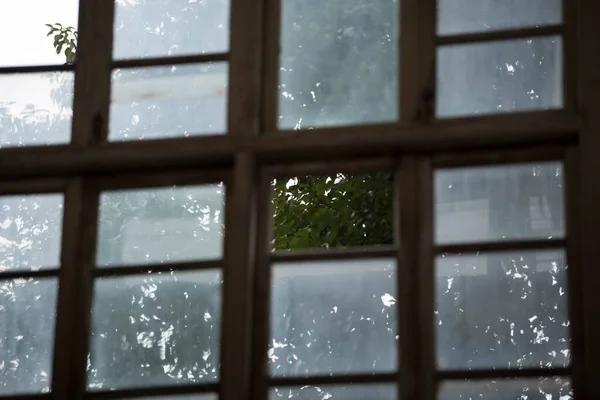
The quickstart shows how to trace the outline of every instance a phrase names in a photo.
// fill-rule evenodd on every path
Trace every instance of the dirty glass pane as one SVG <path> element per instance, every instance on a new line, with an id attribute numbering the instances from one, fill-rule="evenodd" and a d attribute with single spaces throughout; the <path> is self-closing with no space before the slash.
<path id="1" fill-rule="evenodd" d="M 196 271 L 185 273 L 169 273 L 121 278 L 103 278 L 96 281 L 92 319 L 92 334 L 88 373 L 88 388 L 93 389 L 117 389 L 205 382 L 218 380 L 219 370 L 220 312 L 221 308 L 221 275 L 219 271 Z"/>
<path id="2" fill-rule="evenodd" d="M 0 148 L 39 145 L 60 144 L 69 143 L 71 136 L 71 128 L 73 93 L 74 74 L 70 72 L 53 72 L 51 73 L 25 73 L 0 75 L 0 86 L 2 90 L 0 94 Z"/>
<path id="3" fill-rule="evenodd" d="M 562 42 L 560 37 L 547 37 L 462 45 L 443 46 L 438 48 L 437 89 L 437 97 L 436 112 L 439 117 L 452 117 L 538 110 L 556 109 L 563 107 L 562 78 L 563 65 Z"/>
<path id="4" fill-rule="evenodd" d="M 228 50 L 229 44 L 229 22 L 230 2 L 226 0 L 209 0 L 205 1 L 189 0 L 115 0 L 114 44 L 113 57 L 117 59 L 175 56 L 206 53 L 224 52 Z"/>
<path id="5" fill-rule="evenodd" d="M 151 139 L 224 133 L 226 129 L 226 114 L 228 71 L 226 62 L 214 64 L 199 64 L 133 69 L 119 69 L 112 72 L 112 82 L 109 133 L 109 140 L 122 141 L 128 140 Z"/>
<path id="6" fill-rule="evenodd" d="M 394 178 L 392 173 L 381 172 L 356 175 L 337 174 L 328 176 L 303 176 L 273 180 L 272 182 L 274 215 L 273 224 L 273 250 L 284 250 L 375 245 L 393 243 L 393 208 Z"/>
<path id="7" fill-rule="evenodd" d="M 55 320 L 57 291 L 57 279 L 15 279 L 0 281 L 0 392 L 2 396 L 29 393 L 50 392 Z"/>
<path id="8" fill-rule="evenodd" d="M 318 0 L 282 0 L 281 41 L 279 80 L 279 113 L 278 126 L 283 129 L 317 127 L 391 121 L 398 119 L 398 59 L 397 55 L 398 39 L 398 0 L 336 0 L 325 2 Z"/>
<path id="9" fill-rule="evenodd" d="M 525 239 L 561 238 L 565 236 L 564 213 L 564 183 L 562 162 L 526 164 L 448 169 L 438 170 L 435 174 L 435 219 L 436 243 L 441 244 Z"/>
<path id="10" fill-rule="evenodd" d="M 443 35 L 480 32 L 494 30 L 531 27 L 558 24 L 562 23 L 562 0 L 438 0 L 438 34 Z"/>
<path id="11" fill-rule="evenodd" d="M 440 368 L 445 369 L 554 367 L 563 367 L 570 365 L 570 347 L 569 322 L 567 306 L 566 257 L 564 251 L 522 251 L 499 253 L 483 253 L 455 256 L 438 256 L 436 264 L 436 306 L 435 315 L 437 338 L 437 361 Z"/>
<path id="12" fill-rule="evenodd" d="M 320 400 L 324 399 L 339 400 L 397 400 L 397 389 L 394 385 L 386 384 L 361 385 L 357 384 L 350 384 L 348 385 L 309 385 L 301 387 L 291 387 L 293 388 L 284 387 L 272 388 L 269 394 L 269 400 L 291 399 L 298 400 Z"/>
<path id="13" fill-rule="evenodd" d="M 394 260 L 390 259 L 375 260 L 360 260 L 290 263 L 274 264 L 272 275 L 271 320 L 271 337 L 268 354 L 271 374 L 275 376 L 302 376 L 393 371 L 397 366 L 396 347 L 398 338 L 396 323 L 396 269 Z"/>
<path id="14" fill-rule="evenodd" d="M 570 380 L 563 377 L 555 378 L 521 379 L 496 379 L 488 381 L 484 380 L 480 381 L 467 381 L 445 382 L 440 385 L 437 400 L 469 400 L 473 399 L 484 400 L 573 400 L 574 396 Z"/>
<path id="15" fill-rule="evenodd" d="M 57 54 L 54 47 L 54 37 L 57 32 L 48 37 L 49 27 L 45 25 L 59 23 L 64 27 L 77 27 L 79 0 L 5 0 L 1 3 L 3 8 L 0 14 L 0 35 L 3 39 L 0 43 L 0 67 L 11 66 L 51 65 L 55 64 L 59 65 L 65 62 L 64 54 Z M 4 85 L 0 85 L 5 93 Z"/>
<path id="16" fill-rule="evenodd" d="M 224 184 L 161 188 L 107 192 L 103 193 L 100 198 L 97 262 L 98 266 L 108 266 L 131 265 L 215 259 L 221 258 L 223 250 Z"/>
<path id="17" fill-rule="evenodd" d="M 12 270 L 36 270 L 50 268 L 56 268 L 60 266 L 60 257 L 63 216 L 63 194 L 42 194 L 40 195 L 6 196 L 0 197 L 0 272 Z"/>

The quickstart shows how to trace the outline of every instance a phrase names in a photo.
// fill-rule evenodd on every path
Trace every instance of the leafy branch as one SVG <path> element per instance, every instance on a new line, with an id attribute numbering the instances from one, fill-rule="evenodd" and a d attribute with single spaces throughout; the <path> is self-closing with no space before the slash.
<path id="1" fill-rule="evenodd" d="M 56 54 L 60 54 L 64 51 L 66 62 L 66 64 L 72 64 L 75 62 L 78 37 L 78 31 L 72 26 L 64 27 L 59 23 L 54 24 L 45 24 L 49 29 L 47 36 L 54 35 L 54 41 L 53 46 L 56 50 Z"/>

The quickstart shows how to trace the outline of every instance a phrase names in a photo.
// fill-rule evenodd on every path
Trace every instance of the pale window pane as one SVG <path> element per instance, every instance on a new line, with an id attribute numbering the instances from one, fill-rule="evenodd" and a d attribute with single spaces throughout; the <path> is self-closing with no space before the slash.
<path id="1" fill-rule="evenodd" d="M 569 378 L 557 377 L 555 378 L 521 379 L 500 379 L 490 380 L 446 382 L 441 384 L 437 399 L 440 400 L 514 400 L 573 400 L 574 396 Z"/>
<path id="2" fill-rule="evenodd" d="M 60 256 L 63 218 L 63 194 L 43 194 L 40 195 L 10 196 L 0 197 L 0 271 L 15 270 L 35 270 L 51 268 L 56 268 L 60 266 Z"/>
<path id="3" fill-rule="evenodd" d="M 115 70 L 112 74 L 112 84 L 109 135 L 109 140 L 136 140 L 224 133 L 226 131 L 228 67 L 225 62 L 215 64 L 199 64 Z"/>
<path id="4" fill-rule="evenodd" d="M 11 147 L 69 143 L 71 136 L 71 128 L 74 74 L 70 72 L 53 72 L 51 73 L 28 73 L 0 75 L 0 86 L 2 90 L 0 94 L 0 148 Z"/>
<path id="5" fill-rule="evenodd" d="M 218 379 L 219 371 L 220 314 L 221 306 L 221 275 L 219 271 L 201 271 L 196 272 L 155 274 L 122 278 L 109 278 L 97 280 L 95 285 L 90 362 L 88 369 L 88 388 L 93 389 L 117 389 L 205 382 L 213 382 Z"/>
<path id="6" fill-rule="evenodd" d="M 318 0 L 283 0 L 282 4 L 281 43 L 279 78 L 279 127 L 285 129 L 329 126 L 392 121 L 398 118 L 398 59 L 397 55 L 398 39 L 398 0 L 338 0 L 325 2 Z"/>
<path id="7" fill-rule="evenodd" d="M 504 240 L 560 238 L 564 236 L 564 188 L 562 163 L 547 163 L 449 169 L 437 171 L 435 175 L 435 222 L 436 242 L 440 244 Z"/>
<path id="8" fill-rule="evenodd" d="M 567 302 L 567 273 L 566 257 L 563 251 L 514 252 L 502 253 L 481 253 L 457 256 L 438 256 L 436 264 L 436 306 L 435 315 L 437 338 L 437 362 L 441 369 L 452 369 L 552 367 L 564 367 L 570 364 L 570 341 Z"/>
<path id="9" fill-rule="evenodd" d="M 397 340 L 396 269 L 394 260 L 383 259 L 379 260 L 363 260 L 277 264 L 273 266 L 271 308 L 271 339 L 269 345 L 269 367 L 272 375 L 281 376 L 345 374 L 350 373 L 393 371 L 397 366 L 396 347 Z"/>
<path id="10" fill-rule="evenodd" d="M 556 109 L 563 107 L 562 78 L 563 64 L 562 42 L 561 37 L 547 37 L 462 45 L 443 46 L 438 48 L 437 61 L 437 99 L 436 112 L 439 117 L 454 117 L 472 115 L 492 114 L 521 111 Z"/>
<path id="11" fill-rule="evenodd" d="M 229 18 L 230 6 L 228 0 L 213 0 L 201 1 L 179 0 L 116 0 L 114 44 L 113 57 L 117 59 L 174 56 L 207 53 L 224 52 L 228 50 L 229 44 Z"/>
<path id="12" fill-rule="evenodd" d="M 479 32 L 493 30 L 517 28 L 536 27 L 547 25 L 558 24 L 562 23 L 562 0 L 438 0 L 438 34 L 442 35 Z"/>
<path id="13" fill-rule="evenodd" d="M 0 281 L 0 395 L 9 395 L 29 393 L 49 392 L 52 378 L 52 364 L 56 307 L 57 289 L 57 279 L 15 279 Z"/>
<path id="14" fill-rule="evenodd" d="M 320 400 L 324 399 L 339 400 L 396 400 L 398 390 L 394 385 L 388 384 L 361 385 L 357 384 L 351 384 L 347 385 L 309 385 L 301 387 L 289 387 L 272 388 L 269 394 L 269 400 L 291 399 L 298 400 Z"/>
<path id="15" fill-rule="evenodd" d="M 101 195 L 100 203 L 97 263 L 100 266 L 132 265 L 217 259 L 221 258 L 223 252 L 224 184 L 108 192 Z"/>

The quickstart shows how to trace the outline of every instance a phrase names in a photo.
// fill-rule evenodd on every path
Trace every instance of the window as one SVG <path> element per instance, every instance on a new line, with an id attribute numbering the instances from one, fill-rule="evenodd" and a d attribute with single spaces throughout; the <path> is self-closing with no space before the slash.
<path id="1" fill-rule="evenodd" d="M 600 351 L 596 293 L 600 293 L 600 248 L 595 242 L 600 218 L 598 181 L 600 141 L 600 105 L 598 2 L 585 0 L 502 0 L 209 0 L 8 1 L 1 16 L 0 115 L 0 398 L 229 400 L 324 399 L 343 400 L 600 399 Z"/>

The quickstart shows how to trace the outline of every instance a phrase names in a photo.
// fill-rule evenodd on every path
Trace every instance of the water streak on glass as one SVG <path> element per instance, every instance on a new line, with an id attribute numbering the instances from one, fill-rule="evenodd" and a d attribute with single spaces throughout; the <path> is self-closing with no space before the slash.
<path id="1" fill-rule="evenodd" d="M 567 305 L 567 273 L 566 256 L 563 251 L 525 251 L 498 253 L 480 253 L 456 256 L 439 256 L 436 261 L 436 301 L 435 318 L 437 337 L 437 362 L 440 369 L 544 368 L 569 366 L 571 360 L 568 310 Z"/>
<path id="2" fill-rule="evenodd" d="M 355 175 L 337 174 L 329 176 L 302 176 L 275 180 L 272 182 L 274 211 L 273 226 L 274 235 L 273 250 L 284 250 L 379 245 L 393 243 L 393 209 L 394 177 L 392 173 L 381 172 Z"/>
<path id="3" fill-rule="evenodd" d="M 436 112 L 439 117 L 454 117 L 472 115 L 494 114 L 511 112 L 555 109 L 563 107 L 563 62 L 562 41 L 559 36 L 546 37 L 461 45 L 443 46 L 438 48 L 437 79 L 437 97 Z"/>
<path id="4" fill-rule="evenodd" d="M 104 266 L 133 265 L 172 262 L 219 259 L 223 253 L 224 184 L 120 191 L 103 193 L 100 199 L 97 265 Z"/>
<path id="5" fill-rule="evenodd" d="M 269 394 L 269 400 L 291 399 L 298 400 L 320 400 L 324 399 L 339 400 L 396 400 L 398 390 L 394 385 L 388 384 L 376 384 L 370 385 L 362 384 L 350 384 L 348 385 L 309 385 L 302 387 L 280 387 L 272 388 Z"/>
<path id="6" fill-rule="evenodd" d="M 199 64 L 133 69 L 121 69 L 113 71 L 109 131 L 109 140 L 118 141 L 174 137 L 224 133 L 226 129 L 226 115 L 228 72 L 227 63 Z"/>
<path id="7" fill-rule="evenodd" d="M 562 164 L 558 162 L 546 163 L 462 168 L 438 170 L 435 174 L 435 229 L 436 243 L 440 244 L 507 240 L 561 238 L 565 236 L 564 213 L 564 184 Z"/>
<path id="8" fill-rule="evenodd" d="M 29 393 L 49 392 L 52 378 L 52 366 L 56 305 L 58 280 L 54 279 L 15 279 L 11 280 L 0 281 L 0 394 L 4 396 Z"/>
<path id="9" fill-rule="evenodd" d="M 10 196 L 0 197 L 0 272 L 19 270 L 36 270 L 60 267 L 60 256 L 62 232 L 63 212 L 63 194 L 44 194 L 42 195 Z"/>
<path id="10" fill-rule="evenodd" d="M 392 121 L 398 118 L 398 12 L 398 0 L 335 0 L 324 3 L 319 0 L 287 0 L 282 2 L 281 29 L 281 48 L 279 66 L 279 128 L 291 129 Z"/>
<path id="11" fill-rule="evenodd" d="M 562 377 L 547 377 L 549 378 L 527 379 L 496 379 L 494 380 L 445 382 L 440 385 L 437 400 L 468 400 L 472 399 L 485 400 L 528 400 L 573 400 L 574 396 L 571 384 L 570 379 Z"/>
<path id="12" fill-rule="evenodd" d="M 268 353 L 271 374 L 275 376 L 298 376 L 380 372 L 389 372 L 395 370 L 397 363 L 397 317 L 396 269 L 394 260 L 382 259 L 378 260 L 363 260 L 277 264 L 273 266 L 271 308 L 271 336 Z"/>
<path id="13" fill-rule="evenodd" d="M 71 136 L 71 128 L 74 74 L 70 72 L 53 72 L 49 73 L 28 73 L 0 75 L 0 86 L 3 90 L 0 94 L 0 148 L 39 145 L 60 144 L 69 143 Z"/>
<path id="14" fill-rule="evenodd" d="M 104 278 L 97 280 L 94 290 L 94 304 L 92 316 L 92 336 L 88 367 L 88 388 L 93 389 L 118 389 L 209 382 L 217 381 L 219 374 L 219 357 L 221 294 L 221 275 L 219 271 L 201 271 L 197 272 L 153 274 L 123 278 Z"/>
<path id="15" fill-rule="evenodd" d="M 562 23 L 562 0 L 438 0 L 438 34 L 445 35 L 482 32 L 493 30 L 525 28 L 537 27 L 558 24 Z"/>
<path id="16" fill-rule="evenodd" d="M 113 57 L 117 59 L 159 57 L 226 52 L 229 47 L 229 24 L 230 2 L 226 0 L 208 0 L 204 1 L 190 0 L 115 0 L 114 42 Z"/>

